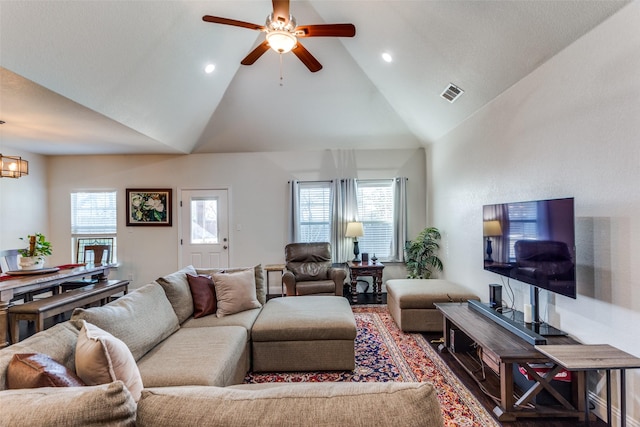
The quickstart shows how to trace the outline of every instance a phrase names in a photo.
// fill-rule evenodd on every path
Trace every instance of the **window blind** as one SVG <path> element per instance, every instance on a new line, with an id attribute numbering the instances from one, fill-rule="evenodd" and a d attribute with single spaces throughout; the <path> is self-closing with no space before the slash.
<path id="1" fill-rule="evenodd" d="M 364 231 L 364 235 L 359 240 L 360 251 L 371 256 L 375 255 L 382 260 L 387 259 L 391 256 L 391 249 L 394 236 L 394 229 L 393 212 L 394 206 L 393 187 L 393 180 L 358 180 L 357 192 L 358 206 L 358 218 L 363 223 Z"/>
<path id="2" fill-rule="evenodd" d="M 300 242 L 330 242 L 331 228 L 331 195 L 330 182 L 301 182 L 299 185 L 299 208 Z"/>
<path id="3" fill-rule="evenodd" d="M 117 228 L 117 218 L 116 191 L 93 191 L 91 192 L 75 192 L 71 193 L 71 231 L 72 235 L 116 234 Z"/>

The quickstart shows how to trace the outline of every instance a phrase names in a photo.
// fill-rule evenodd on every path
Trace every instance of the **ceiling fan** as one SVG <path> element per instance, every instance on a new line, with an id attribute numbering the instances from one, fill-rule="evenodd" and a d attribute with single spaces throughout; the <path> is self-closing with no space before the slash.
<path id="1" fill-rule="evenodd" d="M 354 37 L 356 27 L 352 24 L 326 24 L 297 26 L 295 18 L 290 13 L 290 0 L 272 0 L 273 12 L 267 18 L 264 26 L 238 20 L 206 15 L 202 19 L 207 22 L 242 27 L 265 32 L 266 36 L 265 40 L 252 51 L 240 63 L 244 65 L 251 65 L 258 59 L 270 48 L 281 54 L 291 51 L 298 57 L 311 72 L 317 72 L 323 67 L 317 60 L 298 40 L 298 38 L 311 37 Z"/>

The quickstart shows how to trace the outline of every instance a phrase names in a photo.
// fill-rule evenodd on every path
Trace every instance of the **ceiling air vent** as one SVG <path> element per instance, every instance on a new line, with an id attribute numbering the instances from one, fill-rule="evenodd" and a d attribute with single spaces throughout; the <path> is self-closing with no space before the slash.
<path id="1" fill-rule="evenodd" d="M 450 83 L 440 96 L 445 99 L 452 103 L 461 95 L 465 92 L 464 91 L 458 87 L 453 84 Z"/>

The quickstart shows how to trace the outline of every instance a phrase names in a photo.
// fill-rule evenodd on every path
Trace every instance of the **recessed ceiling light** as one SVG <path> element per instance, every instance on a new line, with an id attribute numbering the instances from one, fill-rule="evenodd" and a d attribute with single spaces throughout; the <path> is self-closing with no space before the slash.
<path id="1" fill-rule="evenodd" d="M 381 56 L 384 61 L 389 63 L 392 62 L 393 58 L 392 57 L 388 52 L 383 52 Z"/>
<path id="2" fill-rule="evenodd" d="M 213 64 L 207 64 L 205 68 L 205 72 L 208 74 L 212 73 L 215 69 L 215 65 Z"/>

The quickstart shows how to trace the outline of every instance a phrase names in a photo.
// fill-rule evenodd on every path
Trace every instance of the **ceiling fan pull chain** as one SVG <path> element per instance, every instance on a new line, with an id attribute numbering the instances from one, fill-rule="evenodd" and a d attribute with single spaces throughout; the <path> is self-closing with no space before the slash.
<path id="1" fill-rule="evenodd" d="M 283 54 L 281 53 L 279 54 L 280 60 L 280 85 L 282 88 L 283 84 Z"/>

